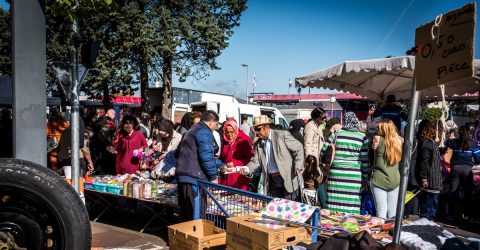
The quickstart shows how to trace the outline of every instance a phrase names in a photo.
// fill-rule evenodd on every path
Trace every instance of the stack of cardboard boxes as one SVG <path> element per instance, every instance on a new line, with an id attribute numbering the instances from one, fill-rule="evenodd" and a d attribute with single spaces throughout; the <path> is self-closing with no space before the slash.
<path id="1" fill-rule="evenodd" d="M 227 250 L 241 250 L 252 249 L 259 250 L 282 249 L 296 244 L 302 242 L 309 243 L 311 240 L 311 232 L 305 228 L 289 226 L 274 229 L 266 227 L 252 220 L 259 217 L 252 215 L 248 215 L 246 216 L 227 218 Z"/>
<path id="2" fill-rule="evenodd" d="M 302 227 L 286 226 L 274 229 L 262 225 L 254 220 L 259 216 L 251 215 L 244 216 L 228 218 L 226 232 L 223 230 L 214 226 L 213 222 L 204 220 L 198 220 L 177 224 L 169 227 L 169 246 L 171 250 L 180 249 L 184 250 L 191 249 L 220 249 L 235 250 L 262 250 L 283 249 L 297 244 L 301 242 L 311 243 L 311 230 Z"/>

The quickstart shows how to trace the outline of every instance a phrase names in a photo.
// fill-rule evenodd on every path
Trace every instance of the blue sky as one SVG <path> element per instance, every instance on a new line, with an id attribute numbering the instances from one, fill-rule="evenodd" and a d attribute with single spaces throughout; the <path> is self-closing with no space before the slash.
<path id="1" fill-rule="evenodd" d="M 386 1 L 364 0 L 360 1 L 348 0 L 341 1 L 299 0 L 254 0 L 248 2 L 248 8 L 242 16 L 240 26 L 236 28 L 229 46 L 218 59 L 218 63 L 222 70 L 211 72 L 210 77 L 199 82 L 194 80 L 183 83 L 174 83 L 180 87 L 192 87 L 214 91 L 234 92 L 233 81 L 238 83 L 236 94 L 243 98 L 245 91 L 246 70 L 239 65 L 243 63 L 249 65 L 249 92 L 252 91 L 252 76 L 256 75 L 257 86 L 254 92 L 273 92 L 277 94 L 296 93 L 295 89 L 288 89 L 288 80 L 298 77 L 347 60 L 354 60 L 380 58 L 390 55 L 401 56 L 414 45 L 415 28 L 431 21 L 438 15 L 460 7 L 469 2 L 460 0 L 418 0 Z M 479 55 L 477 34 L 476 44 L 476 59 Z M 312 93 L 318 93 L 322 90 L 312 89 Z M 308 89 L 303 89 L 301 93 L 307 93 Z M 479 32 L 477 23 L 476 34 Z"/>
<path id="2" fill-rule="evenodd" d="M 354 60 L 380 58 L 390 55 L 401 56 L 414 45 L 415 28 L 431 21 L 438 15 L 460 7 L 472 1 L 456 0 L 364 0 L 360 1 L 354 0 L 337 1 L 333 0 L 249 0 L 247 9 L 241 17 L 240 26 L 236 27 L 227 47 L 217 61 L 222 70 L 208 72 L 211 76 L 201 80 L 189 79 L 182 83 L 174 79 L 174 86 L 235 94 L 240 97 L 245 97 L 246 68 L 241 67 L 241 64 L 248 64 L 249 79 L 248 84 L 249 92 L 252 92 L 252 78 L 255 73 L 257 85 L 255 92 L 273 92 L 277 94 L 296 93 L 295 89 L 287 87 L 289 80 L 347 60 Z M 475 41 L 476 58 L 479 58 L 478 35 Z M 4 0 L 0 0 L 0 7 L 8 6 Z M 312 89 L 312 93 L 318 93 L 323 90 Z M 479 34 L 478 23 L 475 33 Z M 309 92 L 305 88 L 302 93 Z M 234 82 L 238 85 L 235 89 Z"/>

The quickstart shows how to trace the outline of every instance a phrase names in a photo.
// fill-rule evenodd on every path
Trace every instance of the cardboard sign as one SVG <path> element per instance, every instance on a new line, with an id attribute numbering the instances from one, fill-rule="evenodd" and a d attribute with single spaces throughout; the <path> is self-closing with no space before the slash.
<path id="1" fill-rule="evenodd" d="M 473 67 L 474 45 L 474 36 L 476 5 L 475 1 L 461 8 L 439 16 L 435 20 L 416 29 L 416 38 L 415 43 L 419 50 L 416 56 L 416 72 L 417 90 L 421 90 L 458 80 L 472 77 L 474 73 Z"/>

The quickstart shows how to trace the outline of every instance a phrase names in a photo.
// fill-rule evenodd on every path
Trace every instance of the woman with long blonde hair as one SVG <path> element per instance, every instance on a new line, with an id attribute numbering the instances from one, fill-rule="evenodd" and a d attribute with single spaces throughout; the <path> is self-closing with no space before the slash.
<path id="1" fill-rule="evenodd" d="M 402 140 L 398 133 L 396 126 L 391 120 L 385 119 L 380 122 L 378 126 L 378 130 L 373 142 L 374 156 L 373 168 L 371 178 L 371 189 L 373 194 L 378 217 L 385 218 L 390 218 L 395 216 L 397 203 L 400 180 L 400 175 L 398 166 L 402 156 Z"/>

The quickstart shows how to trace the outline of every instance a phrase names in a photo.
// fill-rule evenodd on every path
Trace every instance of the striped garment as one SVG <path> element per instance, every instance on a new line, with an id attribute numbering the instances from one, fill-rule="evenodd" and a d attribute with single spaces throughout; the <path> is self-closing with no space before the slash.
<path id="1" fill-rule="evenodd" d="M 325 143 L 321 153 L 325 153 L 329 145 L 333 142 L 335 145 L 335 157 L 332 165 L 330 171 L 327 184 L 327 208 L 334 211 L 360 214 L 360 207 L 361 201 L 360 196 L 361 184 L 362 180 L 368 180 L 369 167 L 368 162 L 368 140 L 364 133 L 360 132 L 354 132 L 342 129 L 335 134 L 332 134 Z"/>

